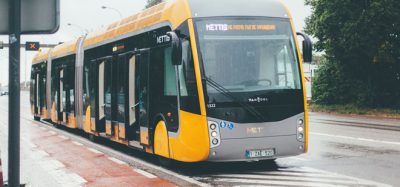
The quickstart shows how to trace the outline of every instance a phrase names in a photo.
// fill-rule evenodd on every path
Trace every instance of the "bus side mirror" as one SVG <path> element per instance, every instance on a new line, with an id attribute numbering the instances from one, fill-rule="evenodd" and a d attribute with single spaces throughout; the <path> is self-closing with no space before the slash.
<path id="1" fill-rule="evenodd" d="M 167 32 L 167 36 L 171 39 L 172 55 L 171 56 L 172 60 L 172 64 L 175 65 L 181 65 L 182 63 L 182 45 L 180 40 L 176 33 L 173 31 L 169 32 Z"/>
<path id="2" fill-rule="evenodd" d="M 302 43 L 303 53 L 302 51 L 303 55 L 303 59 L 304 63 L 311 63 L 312 61 L 312 42 L 310 38 L 305 34 L 298 32 L 297 35 L 302 37 L 304 39 Z"/>

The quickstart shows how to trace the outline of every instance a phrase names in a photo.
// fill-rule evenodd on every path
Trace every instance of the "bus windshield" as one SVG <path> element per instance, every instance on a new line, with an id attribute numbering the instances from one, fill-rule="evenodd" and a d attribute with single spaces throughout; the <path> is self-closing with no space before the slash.
<path id="1" fill-rule="evenodd" d="M 211 80 L 220 85 L 226 90 L 233 93 L 266 92 L 274 90 L 301 90 L 301 86 L 299 66 L 293 34 L 289 20 L 285 19 L 255 18 L 241 18 L 239 19 L 228 18 L 224 19 L 203 19 L 195 21 L 198 37 L 200 54 L 204 70 L 205 79 Z M 214 94 L 219 92 L 214 87 L 207 85 L 206 89 L 208 94 Z"/>

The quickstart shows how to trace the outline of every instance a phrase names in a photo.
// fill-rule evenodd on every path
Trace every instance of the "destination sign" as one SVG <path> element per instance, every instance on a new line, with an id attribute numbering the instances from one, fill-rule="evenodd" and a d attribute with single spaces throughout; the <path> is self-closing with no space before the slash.
<path id="1" fill-rule="evenodd" d="M 263 31 L 267 31 L 276 30 L 276 25 L 268 24 L 206 24 L 206 31 L 235 31 L 246 30 Z"/>

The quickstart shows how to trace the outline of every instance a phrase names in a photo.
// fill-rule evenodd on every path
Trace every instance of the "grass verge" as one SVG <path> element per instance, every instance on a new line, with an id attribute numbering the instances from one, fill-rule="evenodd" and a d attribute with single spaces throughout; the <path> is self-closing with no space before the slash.
<path id="1" fill-rule="evenodd" d="M 389 118 L 396 119 L 400 119 L 400 109 L 378 108 L 366 108 L 360 107 L 353 105 L 327 105 L 309 104 L 309 110 L 313 112 L 320 112 L 338 114 L 359 115 L 375 117 Z"/>

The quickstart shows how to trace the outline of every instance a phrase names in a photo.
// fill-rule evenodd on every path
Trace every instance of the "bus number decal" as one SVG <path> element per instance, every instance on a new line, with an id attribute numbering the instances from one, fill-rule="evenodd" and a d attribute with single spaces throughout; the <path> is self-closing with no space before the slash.
<path id="1" fill-rule="evenodd" d="M 207 107 L 210 108 L 216 108 L 216 104 L 207 104 Z"/>

